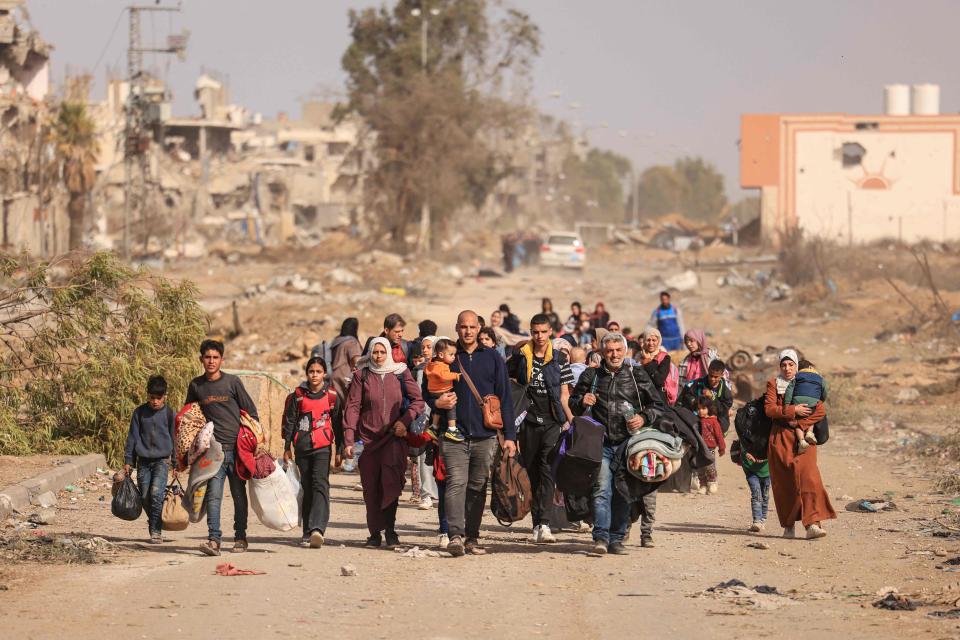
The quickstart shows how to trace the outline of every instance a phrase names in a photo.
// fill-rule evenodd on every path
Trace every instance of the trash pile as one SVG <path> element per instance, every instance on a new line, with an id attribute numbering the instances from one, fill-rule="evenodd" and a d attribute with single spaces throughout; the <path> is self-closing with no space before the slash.
<path id="1" fill-rule="evenodd" d="M 739 606 L 750 607 L 763 610 L 774 610 L 786 606 L 800 604 L 797 600 L 781 592 L 775 587 L 767 585 L 757 585 L 751 588 L 738 579 L 733 579 L 720 583 L 701 592 L 696 593 L 691 597 L 708 597 L 723 600 Z"/>

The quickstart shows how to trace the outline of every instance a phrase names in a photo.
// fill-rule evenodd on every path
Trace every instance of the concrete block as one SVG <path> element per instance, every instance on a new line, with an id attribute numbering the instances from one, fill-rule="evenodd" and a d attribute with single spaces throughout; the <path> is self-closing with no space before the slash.
<path id="1" fill-rule="evenodd" d="M 31 503 L 44 508 L 56 506 L 57 500 L 56 495 L 51 491 L 46 491 L 31 498 Z"/>

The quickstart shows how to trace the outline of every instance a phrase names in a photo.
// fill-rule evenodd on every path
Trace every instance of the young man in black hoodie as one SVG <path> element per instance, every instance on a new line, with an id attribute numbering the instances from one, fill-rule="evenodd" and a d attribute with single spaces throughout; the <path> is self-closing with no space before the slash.
<path id="1" fill-rule="evenodd" d="M 486 552 L 479 542 L 479 531 L 485 505 L 486 487 L 497 446 L 496 432 L 484 428 L 481 407 L 464 378 L 469 375 L 481 397 L 492 394 L 500 398 L 505 454 L 511 456 L 516 454 L 516 427 L 505 363 L 496 350 L 484 348 L 477 340 L 480 327 L 477 314 L 473 311 L 462 311 L 457 319 L 458 347 L 457 358 L 450 371 L 464 373 L 454 385 L 453 391 L 445 393 L 435 400 L 430 400 L 432 408 L 449 409 L 456 405 L 459 431 L 465 436 L 463 441 L 441 439 L 440 450 L 447 474 L 444 504 L 450 532 L 450 541 L 446 551 L 457 557 L 468 553 L 480 555 Z"/>
<path id="2" fill-rule="evenodd" d="M 157 375 L 149 378 L 147 385 L 148 402 L 141 405 L 133 413 L 124 453 L 124 471 L 128 476 L 136 464 L 138 486 L 148 519 L 150 542 L 154 544 L 162 542 L 161 532 L 162 528 L 161 517 L 171 459 L 174 451 L 174 412 L 166 405 L 167 381 L 161 376 Z"/>
<path id="3" fill-rule="evenodd" d="M 240 411 L 244 410 L 255 420 L 259 420 L 257 409 L 238 377 L 221 371 L 223 361 L 224 347 L 222 342 L 208 339 L 203 341 L 200 347 L 200 360 L 205 373 L 193 379 L 188 387 L 185 403 L 199 402 L 206 419 L 214 424 L 214 438 L 223 447 L 224 457 L 220 470 L 208 483 L 205 499 L 207 512 L 208 540 L 199 547 L 204 554 L 214 556 L 220 555 L 222 532 L 220 528 L 220 519 L 224 480 L 229 482 L 234 508 L 234 541 L 233 552 L 245 552 L 248 547 L 246 535 L 248 506 L 245 481 L 236 474 L 235 461 L 235 452 L 241 417 Z"/>

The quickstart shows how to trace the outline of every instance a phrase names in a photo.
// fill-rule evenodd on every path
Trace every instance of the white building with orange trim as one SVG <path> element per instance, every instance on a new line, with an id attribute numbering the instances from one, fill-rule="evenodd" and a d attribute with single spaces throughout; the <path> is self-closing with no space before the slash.
<path id="1" fill-rule="evenodd" d="M 776 244 L 784 232 L 800 227 L 806 234 L 850 244 L 893 238 L 908 242 L 927 240 L 939 242 L 960 239 L 960 115 L 898 115 L 860 116 L 841 114 L 746 114 L 741 117 L 740 167 L 742 187 L 761 189 L 761 222 L 764 238 Z"/>

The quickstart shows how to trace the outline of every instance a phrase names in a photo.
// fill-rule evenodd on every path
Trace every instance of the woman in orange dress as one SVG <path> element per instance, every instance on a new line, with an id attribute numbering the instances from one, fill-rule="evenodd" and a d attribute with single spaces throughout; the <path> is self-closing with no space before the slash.
<path id="1" fill-rule="evenodd" d="M 773 422 L 769 445 L 769 465 L 774 499 L 778 516 L 786 538 L 796 537 L 795 523 L 800 520 L 806 529 L 806 537 L 811 540 L 827 535 L 820 524 L 825 520 L 834 519 L 836 515 L 823 484 L 817 462 L 817 446 L 812 446 L 799 453 L 795 428 L 797 418 L 817 417 L 816 413 L 825 412 L 821 405 L 815 411 L 804 405 L 783 405 L 784 394 L 791 380 L 796 376 L 799 358 L 795 350 L 787 349 L 780 353 L 780 375 L 768 382 L 765 398 L 765 413 Z"/>

